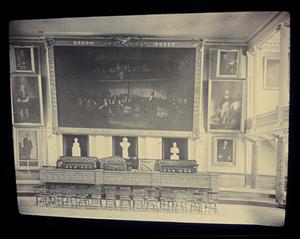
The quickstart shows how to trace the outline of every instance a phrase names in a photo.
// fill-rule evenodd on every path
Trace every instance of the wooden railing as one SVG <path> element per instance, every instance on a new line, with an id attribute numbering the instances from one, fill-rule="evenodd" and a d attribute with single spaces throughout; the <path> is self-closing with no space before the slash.
<path id="1" fill-rule="evenodd" d="M 152 172 L 143 172 L 139 171 L 135 172 L 129 171 L 105 171 L 101 169 L 93 170 L 84 170 L 53 168 L 48 167 L 40 169 L 40 183 L 69 183 L 80 184 L 103 185 L 124 185 L 135 186 L 158 187 L 194 188 L 208 188 L 214 190 L 218 190 L 218 174 L 214 173 L 164 173 L 156 171 Z"/>
<path id="2" fill-rule="evenodd" d="M 255 128 L 258 128 L 266 126 L 274 125 L 278 123 L 279 123 L 279 110 L 277 109 L 272 111 L 257 115 L 256 115 L 255 119 L 256 123 L 255 124 Z M 282 119 L 280 119 L 284 122 L 287 122 L 289 119 L 289 106 L 286 106 L 282 108 Z M 253 123 L 254 119 L 252 118 L 250 118 L 246 120 L 246 129 L 249 130 L 253 129 Z"/>

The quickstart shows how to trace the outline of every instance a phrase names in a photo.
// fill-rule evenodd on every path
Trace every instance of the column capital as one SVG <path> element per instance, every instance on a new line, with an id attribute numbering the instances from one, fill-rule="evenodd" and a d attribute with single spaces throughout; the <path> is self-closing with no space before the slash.
<path id="1" fill-rule="evenodd" d="M 287 137 L 288 135 L 288 129 L 283 129 L 273 132 L 267 134 L 275 140 L 281 140 Z"/>
<path id="2" fill-rule="evenodd" d="M 278 31 L 285 27 L 288 28 L 290 28 L 290 22 L 281 22 L 281 23 L 277 25 L 276 31 Z"/>
<path id="3" fill-rule="evenodd" d="M 249 135 L 251 136 L 246 136 L 246 139 L 253 143 L 258 143 L 262 141 L 268 140 L 270 137 L 271 136 L 266 133 L 259 133 L 261 134 Z"/>

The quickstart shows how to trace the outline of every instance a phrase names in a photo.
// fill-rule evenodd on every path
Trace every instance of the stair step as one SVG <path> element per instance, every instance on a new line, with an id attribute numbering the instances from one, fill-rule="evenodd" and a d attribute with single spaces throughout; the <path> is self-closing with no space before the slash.
<path id="1" fill-rule="evenodd" d="M 218 199 L 218 203 L 223 204 L 232 204 L 249 205 L 259 206 L 272 207 L 277 207 L 275 200 L 273 201 L 268 201 L 256 200 L 252 200 L 234 199 Z"/>

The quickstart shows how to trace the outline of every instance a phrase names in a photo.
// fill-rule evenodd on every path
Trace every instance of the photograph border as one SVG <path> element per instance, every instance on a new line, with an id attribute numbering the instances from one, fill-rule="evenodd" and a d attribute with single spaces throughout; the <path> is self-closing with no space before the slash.
<path id="1" fill-rule="evenodd" d="M 35 73 L 36 71 L 35 67 L 34 50 L 34 46 L 25 46 L 13 45 L 15 46 L 11 46 L 12 50 L 13 70 L 13 72 L 22 73 Z M 17 69 L 16 60 L 16 48 L 28 48 L 30 49 L 30 53 L 31 57 L 30 59 L 32 68 L 31 70 L 19 70 Z"/>
<path id="2" fill-rule="evenodd" d="M 217 51 L 217 56 L 216 73 L 216 77 L 223 78 L 239 78 L 240 69 L 241 53 L 241 49 L 226 49 L 218 48 Z M 224 75 L 220 74 L 220 70 L 221 54 L 223 52 L 237 52 L 237 70 L 236 74 L 232 75 Z"/>
<path id="3" fill-rule="evenodd" d="M 10 85 L 11 105 L 12 123 L 13 125 L 18 126 L 42 126 L 44 125 L 44 121 L 43 104 L 43 98 L 41 82 L 41 75 L 39 74 L 11 74 L 10 79 Z M 32 78 L 36 77 L 38 82 L 38 87 L 40 114 L 40 121 L 39 123 L 21 122 L 15 122 L 14 117 L 13 94 L 12 90 L 12 86 L 13 78 L 15 78 L 16 77 L 32 77 Z"/>

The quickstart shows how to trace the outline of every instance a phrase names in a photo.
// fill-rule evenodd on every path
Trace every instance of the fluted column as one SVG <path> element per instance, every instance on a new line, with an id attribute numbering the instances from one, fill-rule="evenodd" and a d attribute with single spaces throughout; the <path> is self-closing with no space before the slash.
<path id="1" fill-rule="evenodd" d="M 251 169 L 252 183 L 252 188 L 256 188 L 257 186 L 257 178 L 258 172 L 257 174 L 258 168 L 259 152 L 259 148 L 260 142 L 255 140 L 253 140 L 252 143 L 252 165 Z"/>
<path id="2" fill-rule="evenodd" d="M 254 131 L 256 127 L 256 123 L 257 105 L 257 100 L 259 99 L 258 94 L 259 83 L 261 80 L 261 48 L 259 47 L 255 47 L 254 50 L 254 75 L 253 84 L 252 107 L 252 111 L 253 115 L 252 117 L 253 119 L 252 124 L 252 128 Z"/>
<path id="3" fill-rule="evenodd" d="M 284 138 L 280 136 L 277 137 L 277 160 L 276 179 L 276 201 L 279 205 L 283 205 L 285 200 L 285 155 L 285 145 Z"/>
<path id="4" fill-rule="evenodd" d="M 289 101 L 289 67 L 289 48 L 290 44 L 289 39 L 290 41 L 289 33 L 290 35 L 290 29 L 288 25 L 283 23 L 279 25 L 280 33 L 280 54 L 279 75 L 280 79 L 279 100 L 278 104 L 279 110 L 279 122 L 281 126 L 283 122 L 282 116 L 283 112 L 283 107 L 287 105 L 288 105 Z"/>

